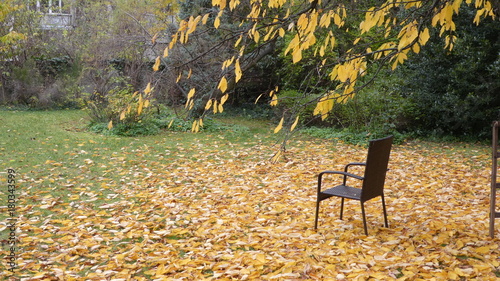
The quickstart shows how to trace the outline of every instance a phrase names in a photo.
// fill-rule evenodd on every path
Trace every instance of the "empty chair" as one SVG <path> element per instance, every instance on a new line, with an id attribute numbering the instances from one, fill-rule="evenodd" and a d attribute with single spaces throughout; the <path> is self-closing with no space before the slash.
<path id="1" fill-rule="evenodd" d="M 366 219 L 364 206 L 364 202 L 380 196 L 382 203 L 385 227 L 388 227 L 387 216 L 384 195 L 384 187 L 386 174 L 393 140 L 393 135 L 382 139 L 370 140 L 369 145 L 367 159 L 365 163 L 350 163 L 345 166 L 344 171 L 324 171 L 318 174 L 317 200 L 316 205 L 315 228 L 317 230 L 320 202 L 333 196 L 341 198 L 340 219 L 343 217 L 344 199 L 346 198 L 360 201 L 364 226 L 365 234 L 368 235 Z M 338 174 L 343 176 L 343 180 L 342 184 L 322 191 L 323 176 L 327 174 Z M 362 176 L 351 173 L 347 170 L 352 166 L 364 166 L 364 175 Z M 358 188 L 348 185 L 348 178 L 362 181 L 361 188 Z"/>

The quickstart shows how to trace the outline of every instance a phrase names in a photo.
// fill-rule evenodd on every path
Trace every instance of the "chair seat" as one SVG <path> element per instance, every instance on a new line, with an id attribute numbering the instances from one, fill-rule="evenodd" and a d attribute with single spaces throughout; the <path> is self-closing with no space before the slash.
<path id="1" fill-rule="evenodd" d="M 342 197 L 357 200 L 361 200 L 361 189 L 343 185 L 339 185 L 329 189 L 325 190 L 321 192 L 327 195 Z"/>

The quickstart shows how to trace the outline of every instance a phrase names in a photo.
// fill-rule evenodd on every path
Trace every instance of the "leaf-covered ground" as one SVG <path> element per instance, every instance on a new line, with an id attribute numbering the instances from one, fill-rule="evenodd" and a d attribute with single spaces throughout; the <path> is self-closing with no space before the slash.
<path id="1" fill-rule="evenodd" d="M 488 235 L 490 152 L 486 145 L 416 143 L 394 145 L 386 185 L 386 197 L 390 227 L 384 229 L 380 199 L 366 202 L 369 237 L 364 234 L 358 201 L 347 201 L 344 220 L 338 220 L 339 200 L 334 198 L 322 202 L 319 230 L 313 230 L 317 172 L 328 169 L 340 169 L 344 163 L 365 160 L 366 148 L 324 140 L 309 140 L 302 138 L 293 142 L 282 161 L 271 165 L 268 160 L 275 149 L 267 135 L 257 134 L 235 141 L 226 135 L 167 133 L 157 137 L 137 138 L 118 138 L 98 136 L 72 129 L 69 125 L 80 121 L 72 120 L 58 124 L 62 131 L 22 132 L 2 123 L 1 169 L 15 168 L 18 178 L 17 265 L 16 276 L 22 280 L 431 280 L 496 280 L 500 274 L 498 239 L 490 239 Z M 15 281 L 6 264 L 6 251 L 2 251 L 2 275 Z M 14 143 L 28 137 L 37 134 L 26 143 L 24 151 Z M 2 212 L 2 240 L 7 234 L 5 212 Z M 6 189 L 2 188 L 2 207 L 7 200 Z M 2 186 L 6 185 L 6 173 L 2 173 Z M 0 119 L 9 120 L 8 113 L 2 113 Z M 46 159 L 35 164 L 33 159 Z"/>

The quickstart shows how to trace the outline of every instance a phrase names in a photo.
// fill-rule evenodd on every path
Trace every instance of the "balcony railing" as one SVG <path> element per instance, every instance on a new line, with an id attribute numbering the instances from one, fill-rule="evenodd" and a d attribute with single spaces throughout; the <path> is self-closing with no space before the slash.
<path id="1" fill-rule="evenodd" d="M 53 29 L 67 29 L 72 27 L 74 23 L 73 13 L 71 5 L 66 5 L 65 1 L 66 2 L 70 2 L 72 1 L 54 0 L 38 0 L 34 1 L 30 1 L 28 6 L 30 9 L 42 14 L 41 24 L 41 28 L 46 30 Z"/>
<path id="2" fill-rule="evenodd" d="M 29 5 L 30 9 L 36 10 L 36 11 L 41 13 L 56 14 L 70 14 L 71 12 L 71 5 L 66 5 L 72 1 L 54 0 L 30 0 Z"/>

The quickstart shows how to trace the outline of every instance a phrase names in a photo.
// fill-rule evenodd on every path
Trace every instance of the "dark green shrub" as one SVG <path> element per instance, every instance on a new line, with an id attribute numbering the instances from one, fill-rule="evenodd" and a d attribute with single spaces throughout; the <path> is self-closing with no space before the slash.
<path id="1" fill-rule="evenodd" d="M 157 134 L 160 130 L 158 126 L 151 122 L 131 123 L 126 124 L 122 123 L 116 125 L 109 129 L 107 123 L 98 123 L 90 125 L 89 129 L 93 132 L 106 135 L 114 135 L 131 137 L 134 136 L 138 136 L 153 135 Z"/>
<path id="2" fill-rule="evenodd" d="M 344 103 L 336 103 L 328 118 L 323 121 L 311 122 L 314 126 L 332 127 L 349 134 L 373 135 L 377 136 L 394 135 L 405 132 L 407 122 L 406 115 L 406 111 L 411 109 L 411 104 L 396 91 L 396 85 L 401 83 L 400 77 L 394 75 L 389 71 L 383 71 L 378 74 L 377 79 L 367 87 L 357 93 L 353 98 L 348 100 Z M 371 80 L 372 77 L 364 77 L 365 80 Z"/>
<path id="3" fill-rule="evenodd" d="M 435 34 L 419 55 L 412 58 L 395 73 L 402 78 L 403 83 L 398 86 L 398 90 L 411 104 L 410 110 L 407 111 L 408 131 L 420 136 L 452 136 L 462 138 L 489 138 L 491 122 L 499 118 L 500 108 L 500 64 L 500 21 L 496 20 L 486 19 L 477 26 L 473 23 L 475 12 L 467 8 L 463 8 L 456 20 L 458 39 L 451 53 L 443 48 L 443 42 Z"/>
<path id="4" fill-rule="evenodd" d="M 365 145 L 371 140 L 388 136 L 393 134 L 395 144 L 400 144 L 404 142 L 407 136 L 396 131 L 388 132 L 375 132 L 359 131 L 355 131 L 349 128 L 342 129 L 338 129 L 325 127 L 322 128 L 318 127 L 309 127 L 301 130 L 302 133 L 315 138 L 325 139 L 329 139 L 335 141 L 342 141 L 346 143 L 358 145 Z"/>

